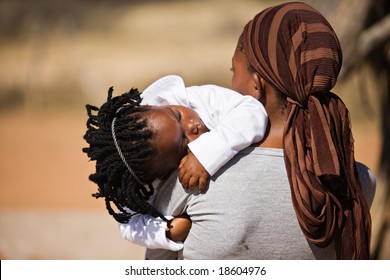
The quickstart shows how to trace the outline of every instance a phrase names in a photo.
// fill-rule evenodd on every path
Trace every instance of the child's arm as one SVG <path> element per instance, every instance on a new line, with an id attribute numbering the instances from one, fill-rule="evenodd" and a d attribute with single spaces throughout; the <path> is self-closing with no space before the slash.
<path id="1" fill-rule="evenodd" d="M 231 90 L 213 85 L 208 85 L 204 86 L 192 87 L 187 88 L 187 93 L 190 99 L 192 106 L 198 108 L 197 112 L 210 131 L 201 135 L 195 140 L 188 144 L 189 149 L 206 170 L 212 176 L 241 150 L 254 143 L 260 142 L 263 138 L 265 134 L 268 122 L 268 117 L 264 107 L 259 101 L 250 96 L 243 96 Z M 204 108 L 203 112 L 200 108 Z"/>
<path id="2" fill-rule="evenodd" d="M 191 228 L 192 224 L 190 217 L 185 213 L 178 216 L 177 216 L 168 223 L 168 227 L 169 229 L 166 234 L 169 239 L 178 242 L 184 242 L 188 235 Z"/>
<path id="3" fill-rule="evenodd" d="M 187 236 L 191 225 L 191 221 L 183 216 L 179 216 L 169 221 L 170 227 L 169 229 L 167 223 L 160 218 L 155 218 L 150 215 L 143 215 L 139 214 L 132 217 L 128 223 L 124 224 L 119 224 L 120 231 L 123 238 L 135 244 L 151 249 L 167 249 L 173 251 L 177 251 L 183 249 L 183 242 Z"/>

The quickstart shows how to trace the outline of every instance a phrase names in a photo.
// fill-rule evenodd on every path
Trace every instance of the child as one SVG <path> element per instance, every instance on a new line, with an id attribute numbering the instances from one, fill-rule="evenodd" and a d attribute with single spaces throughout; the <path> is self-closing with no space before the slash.
<path id="1" fill-rule="evenodd" d="M 192 187 L 197 184 L 204 187 L 207 176 L 211 176 L 240 150 L 255 142 L 259 142 L 264 135 L 267 124 L 267 115 L 261 103 L 249 96 L 243 96 L 230 90 L 212 85 L 185 87 L 183 80 L 177 76 L 167 76 L 157 81 L 145 90 L 141 96 L 134 90 L 119 97 L 111 98 L 112 91 L 110 91 L 108 100 L 100 109 L 87 105 L 89 117 L 87 124 L 88 128 L 85 138 L 91 147 L 83 149 L 92 160 L 96 160 L 96 173 L 89 178 L 99 186 L 99 191 L 94 197 L 105 197 L 107 210 L 120 223 L 120 229 L 124 238 L 137 244 L 152 248 L 162 248 L 179 251 L 183 245 L 179 242 L 174 242 L 166 237 L 167 221 L 170 217 L 164 217 L 150 205 L 158 186 L 155 179 L 163 179 L 171 171 L 177 168 L 182 158 L 179 175 L 185 187 Z M 205 172 L 193 172 L 194 166 L 198 169 L 200 164 Z M 184 122 L 183 113 L 190 113 L 194 113 Z M 181 141 L 173 132 L 182 130 Z M 119 214 L 111 208 L 111 202 L 118 208 Z M 162 137 L 174 137 L 164 142 Z M 98 111 L 98 115 L 94 116 L 91 111 Z M 142 105 L 158 105 L 157 107 Z M 187 156 L 187 140 L 189 152 Z M 162 147 L 158 146 L 167 143 Z"/>

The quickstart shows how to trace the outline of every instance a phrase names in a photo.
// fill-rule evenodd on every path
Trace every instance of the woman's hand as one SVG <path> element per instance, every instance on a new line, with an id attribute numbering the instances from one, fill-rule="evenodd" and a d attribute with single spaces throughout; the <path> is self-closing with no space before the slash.
<path id="1" fill-rule="evenodd" d="M 178 242 L 184 242 L 188 235 L 192 224 L 190 217 L 185 213 L 178 216 L 177 216 L 168 223 L 168 227 L 169 229 L 166 233 L 167 237 L 173 241 Z"/>

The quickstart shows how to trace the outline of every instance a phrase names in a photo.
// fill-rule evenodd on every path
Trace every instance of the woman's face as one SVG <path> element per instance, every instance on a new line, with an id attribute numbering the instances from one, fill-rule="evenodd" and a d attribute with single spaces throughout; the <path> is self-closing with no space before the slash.
<path id="1" fill-rule="evenodd" d="M 238 48 L 236 48 L 235 52 L 232 59 L 232 89 L 244 95 L 248 95 L 252 96 L 258 100 L 259 100 L 259 93 L 255 86 L 256 86 L 254 79 L 254 74 L 249 71 L 249 64 L 247 60 L 246 55 Z"/>
<path id="2" fill-rule="evenodd" d="M 151 110 L 147 111 L 147 116 L 148 124 L 154 133 L 154 137 L 152 142 L 157 152 L 157 154 L 150 167 L 154 170 L 153 174 L 154 178 L 160 178 L 164 177 L 179 166 L 181 160 L 188 152 L 188 143 L 195 140 L 202 134 L 208 130 L 196 112 L 189 108 L 182 106 L 170 105 L 168 106 L 148 106 Z"/>

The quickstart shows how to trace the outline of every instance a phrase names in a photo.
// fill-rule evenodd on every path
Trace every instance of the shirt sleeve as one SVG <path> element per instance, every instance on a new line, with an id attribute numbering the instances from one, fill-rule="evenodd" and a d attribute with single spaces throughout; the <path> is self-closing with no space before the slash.
<path id="1" fill-rule="evenodd" d="M 133 243 L 138 245 L 143 246 L 149 249 L 165 249 L 173 251 L 178 251 L 183 249 L 183 242 L 175 242 L 167 238 L 166 235 L 167 223 L 160 218 L 156 218 L 148 214 L 144 215 L 139 214 L 134 216 L 130 219 L 128 223 L 124 224 L 119 224 L 120 231 L 123 238 Z M 174 217 L 167 217 L 168 219 L 172 219 Z"/>
<path id="2" fill-rule="evenodd" d="M 184 82 L 182 78 L 178 76 L 174 75 L 169 75 L 158 80 L 152 84 L 143 91 L 141 95 L 142 98 L 141 105 L 154 105 L 158 106 L 171 105 L 180 105 L 188 107 L 190 106 Z"/>
<path id="3" fill-rule="evenodd" d="M 211 176 L 215 174 L 218 170 L 241 150 L 252 144 L 262 140 L 266 131 L 268 121 L 268 117 L 264 107 L 259 101 L 250 96 L 244 96 L 234 91 L 221 87 L 210 85 L 194 87 L 187 88 L 187 92 L 191 105 L 198 113 L 210 131 L 201 135 L 201 136 L 189 144 L 190 149 Z"/>

